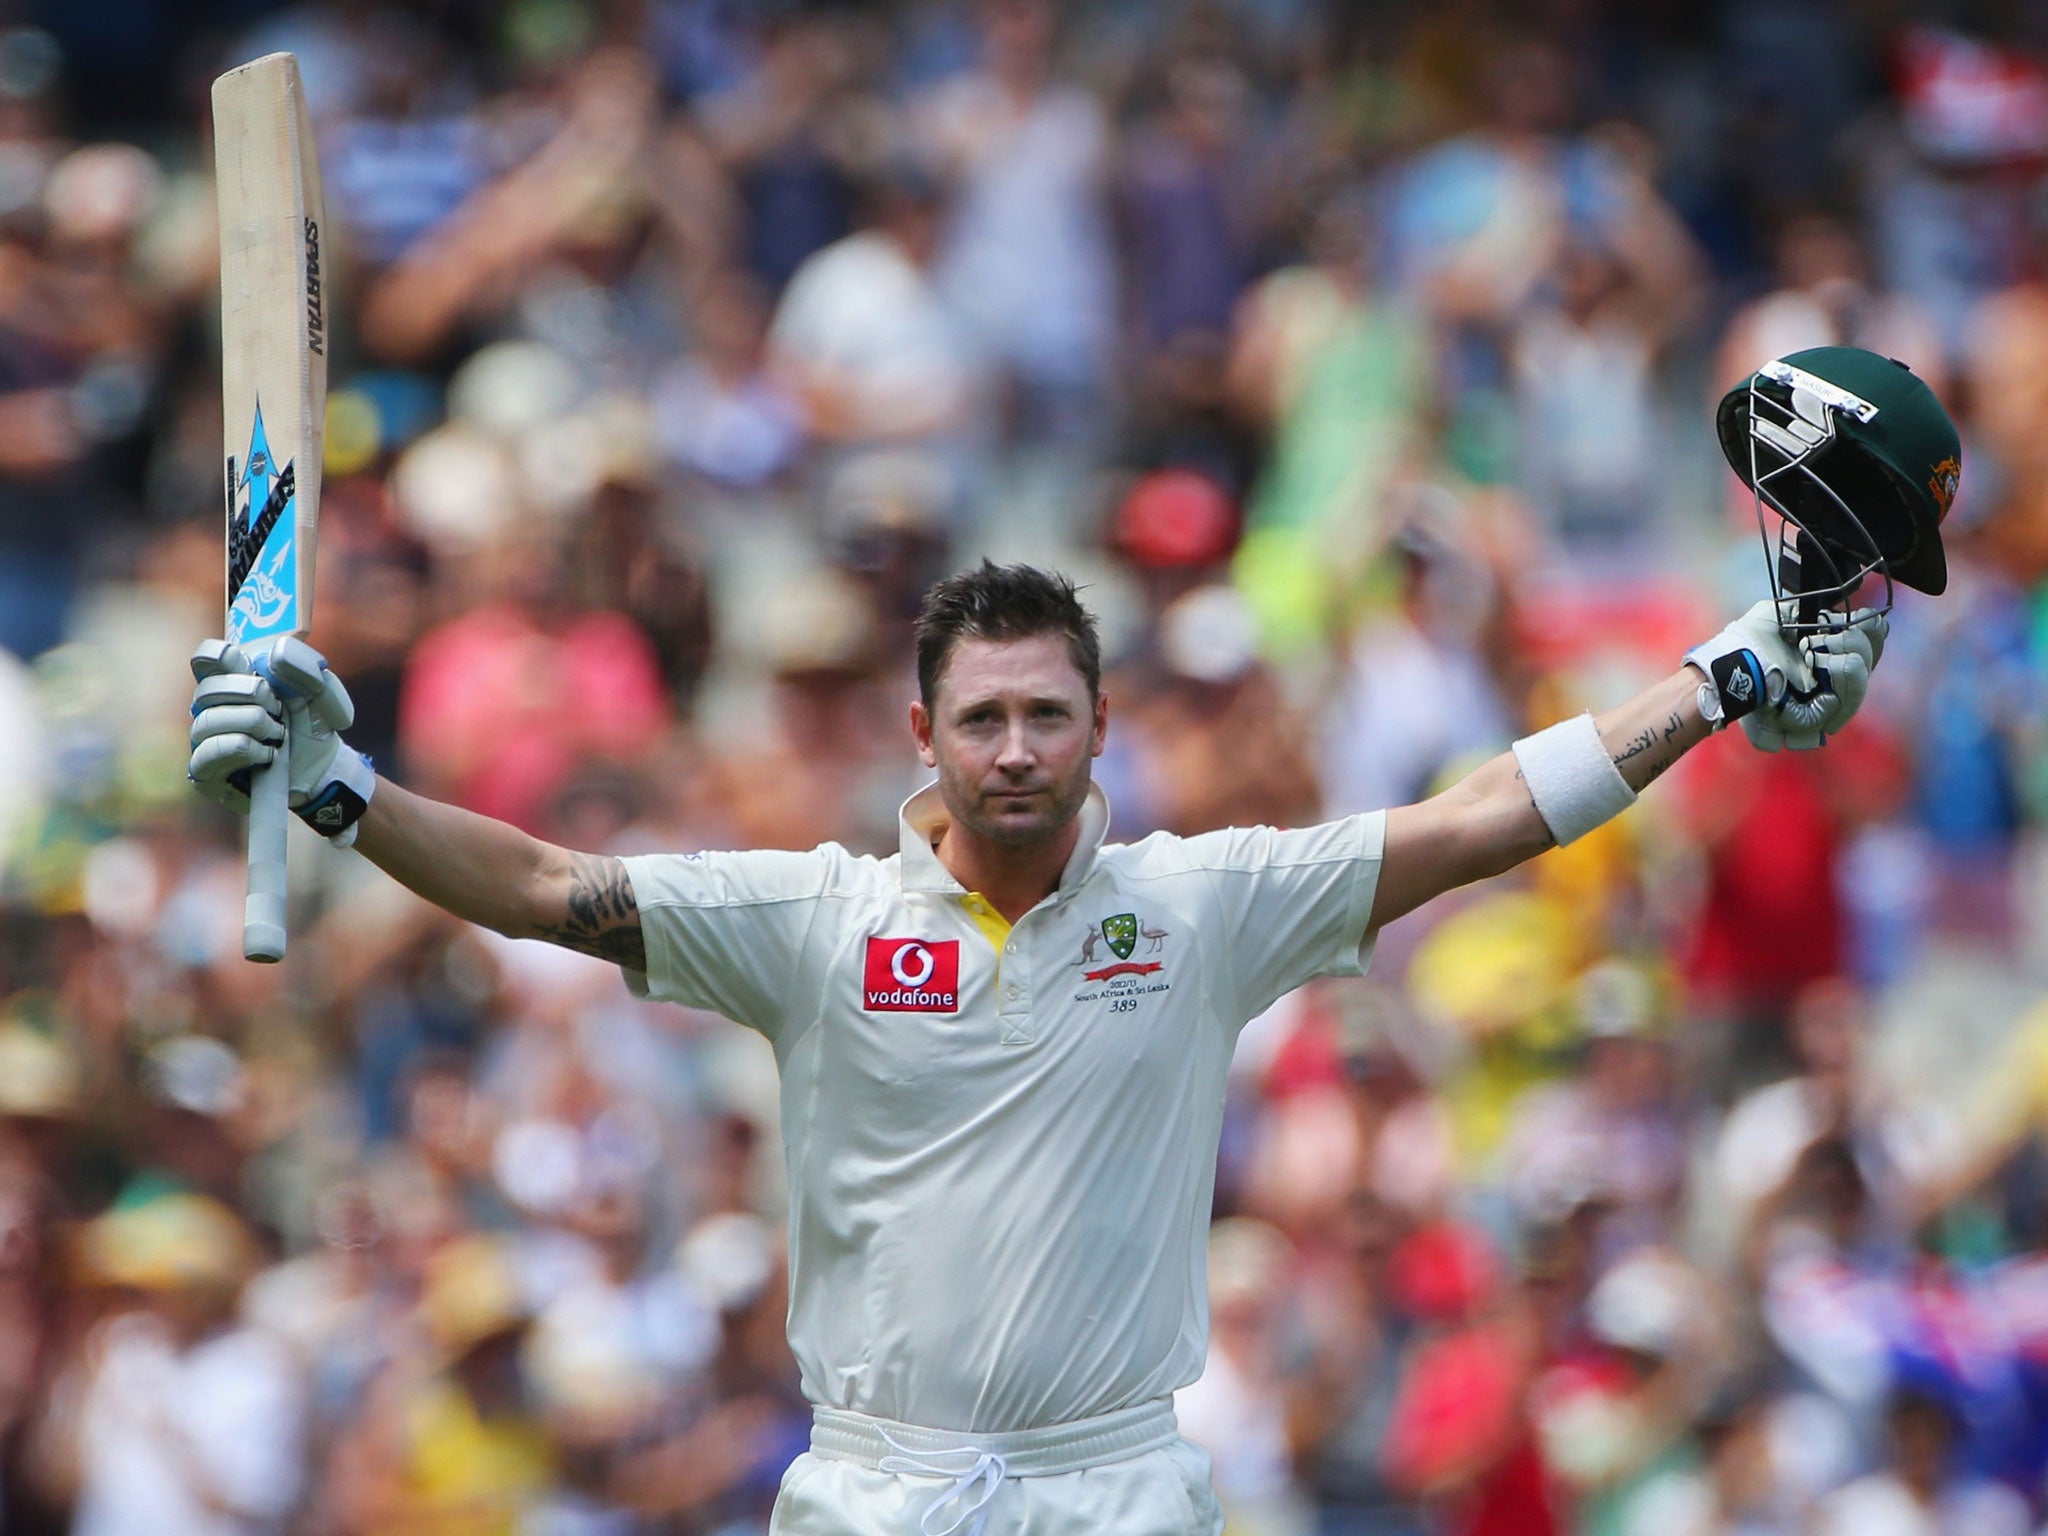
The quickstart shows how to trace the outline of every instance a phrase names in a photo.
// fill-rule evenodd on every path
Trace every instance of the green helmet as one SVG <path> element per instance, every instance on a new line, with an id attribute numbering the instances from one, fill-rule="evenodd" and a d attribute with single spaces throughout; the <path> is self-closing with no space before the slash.
<path id="1" fill-rule="evenodd" d="M 1818 617 L 1825 609 L 1846 610 L 1857 587 L 1872 573 L 1928 594 L 1943 592 L 1948 574 L 1939 529 L 1954 500 L 1961 470 L 1958 431 L 1934 393 L 1905 364 L 1856 347 L 1819 347 L 1768 362 L 1722 398 L 1717 415 L 1718 438 L 1731 468 L 1786 521 L 1772 575 L 1777 596 L 1800 599 L 1800 628 L 1833 627 Z"/>

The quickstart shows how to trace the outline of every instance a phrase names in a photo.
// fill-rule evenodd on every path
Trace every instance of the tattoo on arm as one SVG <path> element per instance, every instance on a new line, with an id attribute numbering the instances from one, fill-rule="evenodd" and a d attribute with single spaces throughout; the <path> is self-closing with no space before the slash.
<path id="1" fill-rule="evenodd" d="M 571 881 L 567 896 L 566 922 L 534 925 L 533 936 L 636 970 L 646 968 L 645 946 L 634 892 L 622 861 L 614 857 L 577 853 L 571 855 Z"/>
<path id="2" fill-rule="evenodd" d="M 1647 766 L 1644 785 L 1654 781 L 1676 761 L 1679 752 L 1668 749 L 1682 729 L 1682 721 L 1678 713 L 1671 713 L 1660 734 L 1656 729 L 1646 729 L 1633 738 L 1613 759 L 1617 769 L 1626 762 L 1661 745 L 1667 749 Z"/>
<path id="3" fill-rule="evenodd" d="M 1653 730 L 1645 730 L 1632 740 L 1614 759 L 1616 766 L 1650 749 L 1655 744 L 1656 736 Z"/>

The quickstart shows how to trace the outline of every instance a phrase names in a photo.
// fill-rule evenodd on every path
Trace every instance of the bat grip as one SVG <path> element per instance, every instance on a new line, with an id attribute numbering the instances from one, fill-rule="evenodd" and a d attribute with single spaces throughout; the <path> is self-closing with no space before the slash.
<path id="1" fill-rule="evenodd" d="M 249 961 L 277 962 L 286 950 L 286 840 L 290 814 L 289 799 L 289 738 L 277 744 L 275 761 L 251 774 L 247 856 L 247 892 L 242 952 Z"/>

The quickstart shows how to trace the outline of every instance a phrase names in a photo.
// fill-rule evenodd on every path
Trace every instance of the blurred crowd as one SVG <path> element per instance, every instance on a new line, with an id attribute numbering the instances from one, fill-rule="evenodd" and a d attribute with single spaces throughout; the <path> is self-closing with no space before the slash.
<path id="1" fill-rule="evenodd" d="M 1755 515 L 1714 449 L 1711 403 L 1764 358 L 1844 342 L 1907 359 L 1958 414 L 1967 448 L 1943 599 L 1902 601 L 1870 706 L 1825 752 L 1766 756 L 1717 737 L 1616 825 L 1391 927 L 1368 980 L 1313 985 L 1250 1025 L 1239 1048 L 1213 1227 L 1211 1360 L 1178 1404 L 1240 1536 L 2016 1536 L 2048 1527 L 2048 432 L 2048 19 L 2037 5 L 1401 0 L 892 0 L 220 0 L 10 6 L 0 31 L 0 1528 L 93 1536 L 758 1534 L 809 1425 L 786 1346 L 774 1069 L 764 1044 L 721 1020 L 636 1003 L 603 963 L 460 926 L 308 835 L 294 844 L 291 956 L 275 969 L 240 960 L 240 831 L 183 784 L 188 652 L 221 624 L 221 456 L 208 79 L 278 47 L 299 56 L 321 148 L 335 277 L 315 639 L 355 694 L 355 742 L 402 782 L 586 850 L 896 845 L 895 807 L 915 785 L 908 619 L 928 581 L 982 555 L 1052 564 L 1083 580 L 1106 631 L 1113 837 L 1311 819 L 1418 799 L 1536 724 L 1620 700 L 1765 589 Z"/>

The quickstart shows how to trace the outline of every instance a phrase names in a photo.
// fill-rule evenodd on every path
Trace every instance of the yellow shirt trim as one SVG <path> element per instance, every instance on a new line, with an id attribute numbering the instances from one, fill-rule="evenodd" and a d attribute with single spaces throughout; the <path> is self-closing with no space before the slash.
<path id="1" fill-rule="evenodd" d="M 1012 924 L 978 892 L 969 892 L 958 900 L 998 955 L 1002 952 L 1012 930 Z"/>

